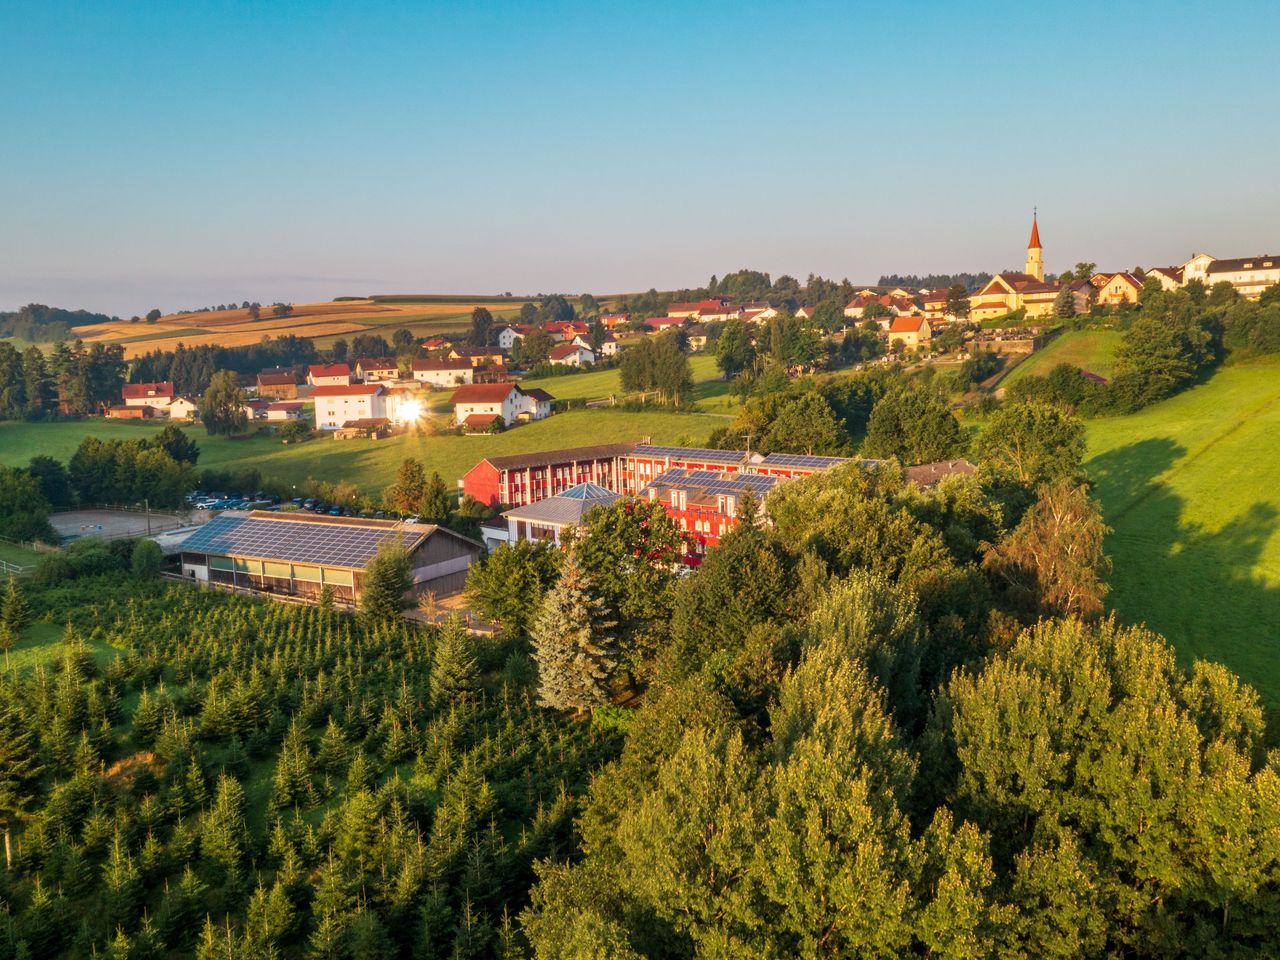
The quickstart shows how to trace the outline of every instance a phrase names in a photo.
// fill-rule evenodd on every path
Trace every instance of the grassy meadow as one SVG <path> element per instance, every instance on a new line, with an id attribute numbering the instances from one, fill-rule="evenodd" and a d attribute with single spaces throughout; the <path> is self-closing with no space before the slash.
<path id="1" fill-rule="evenodd" d="M 1186 661 L 1202 658 L 1220 661 L 1258 689 L 1271 703 L 1280 703 L 1280 360 L 1225 367 L 1204 383 L 1134 415 L 1089 421 L 1087 469 L 1113 531 L 1106 544 L 1115 564 L 1109 605 L 1126 621 L 1145 622 L 1171 640 Z"/>
<path id="2" fill-rule="evenodd" d="M 595 370 L 579 374 L 534 378 L 521 381 L 522 387 L 543 389 L 558 399 L 578 399 L 589 400 L 600 399 L 622 394 L 620 370 L 615 368 Z M 690 364 L 695 385 L 694 398 L 701 412 L 710 412 L 701 400 L 727 394 L 728 384 L 721 379 L 721 373 L 712 354 L 704 352 L 690 355 Z M 720 407 L 719 403 L 712 403 L 711 407 Z"/>
<path id="3" fill-rule="evenodd" d="M 337 441 L 327 436 L 299 444 L 286 445 L 262 433 L 241 440 L 207 436 L 199 426 L 186 428 L 200 446 L 199 468 L 257 468 L 265 476 L 298 485 L 311 478 L 333 482 L 346 480 L 376 494 L 389 484 L 404 457 L 422 458 L 428 470 L 436 470 L 451 484 L 484 457 L 653 437 L 654 443 L 703 442 L 724 419 L 708 415 L 657 411 L 575 410 L 495 435 L 458 436 L 451 434 L 408 433 L 377 441 Z M 0 465 L 23 465 L 39 452 L 67 462 L 85 435 L 124 439 L 150 436 L 164 424 L 95 419 L 48 423 L 0 422 Z"/>
<path id="4" fill-rule="evenodd" d="M 1068 363 L 1088 371 L 1110 379 L 1113 373 L 1113 362 L 1115 350 L 1122 336 L 1118 331 L 1098 329 L 1063 332 L 1041 350 L 1036 352 L 1012 370 L 1002 381 L 1002 386 L 1030 376 L 1045 376 L 1056 366 L 1062 363 Z"/>

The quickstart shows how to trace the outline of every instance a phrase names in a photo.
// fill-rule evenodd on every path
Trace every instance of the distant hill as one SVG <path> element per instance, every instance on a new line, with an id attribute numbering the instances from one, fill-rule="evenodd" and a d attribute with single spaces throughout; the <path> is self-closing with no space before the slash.
<path id="1" fill-rule="evenodd" d="M 28 304 L 17 311 L 0 313 L 0 337 L 13 337 L 34 342 L 49 342 L 70 338 L 72 327 L 110 322 L 113 318 L 108 315 L 81 310 L 72 311 L 40 304 Z"/>

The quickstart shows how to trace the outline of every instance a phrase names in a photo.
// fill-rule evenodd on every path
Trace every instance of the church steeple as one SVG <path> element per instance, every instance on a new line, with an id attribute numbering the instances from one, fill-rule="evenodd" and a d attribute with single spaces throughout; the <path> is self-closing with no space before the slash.
<path id="1" fill-rule="evenodd" d="M 1040 281 L 1044 280 L 1043 252 L 1038 231 L 1037 213 L 1033 210 L 1033 223 L 1027 252 L 1026 273 Z"/>

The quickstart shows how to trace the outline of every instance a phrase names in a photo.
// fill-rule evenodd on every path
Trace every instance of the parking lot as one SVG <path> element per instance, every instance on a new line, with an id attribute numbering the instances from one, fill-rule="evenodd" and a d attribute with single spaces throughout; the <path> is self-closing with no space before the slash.
<path id="1" fill-rule="evenodd" d="M 100 537 L 108 540 L 143 536 L 164 531 L 192 523 L 203 523 L 211 514 L 193 512 L 189 518 L 175 513 L 152 511 L 148 513 L 141 511 L 107 510 L 80 510 L 51 514 L 50 523 L 64 541 L 90 537 Z"/>

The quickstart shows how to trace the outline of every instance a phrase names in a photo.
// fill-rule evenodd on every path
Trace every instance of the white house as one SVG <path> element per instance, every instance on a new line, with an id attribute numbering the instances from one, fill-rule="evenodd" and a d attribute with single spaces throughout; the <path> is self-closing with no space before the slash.
<path id="1" fill-rule="evenodd" d="M 184 396 L 175 397 L 166 409 L 170 419 L 194 420 L 197 411 L 197 404 L 195 400 Z"/>
<path id="2" fill-rule="evenodd" d="M 1204 282 L 1207 287 L 1223 282 L 1229 282 L 1243 298 L 1256 299 L 1269 287 L 1280 282 L 1280 255 L 1262 254 L 1257 256 L 1214 261 L 1208 265 Z"/>
<path id="3" fill-rule="evenodd" d="M 399 368 L 395 360 L 388 358 L 368 358 L 357 360 L 355 364 L 355 380 L 363 382 L 377 382 L 398 380 L 400 376 Z"/>
<path id="4" fill-rule="evenodd" d="M 307 377 L 307 383 L 313 386 L 345 386 L 351 383 L 351 370 L 348 364 L 344 363 L 334 364 L 316 364 L 309 367 Z"/>
<path id="5" fill-rule="evenodd" d="M 474 368 L 470 360 L 465 358 L 454 359 L 444 358 L 414 360 L 412 364 L 412 372 L 414 380 L 439 388 L 452 387 L 462 384 L 470 384 L 474 382 Z"/>
<path id="6" fill-rule="evenodd" d="M 175 395 L 173 382 L 167 382 L 125 384 L 122 388 L 122 399 L 126 407 L 150 407 L 159 412 L 167 411 Z"/>
<path id="7" fill-rule="evenodd" d="M 498 332 L 496 340 L 498 347 L 505 351 L 510 351 L 516 343 L 523 340 L 529 329 L 527 325 L 515 325 L 505 327 Z"/>
<path id="8" fill-rule="evenodd" d="M 270 422 L 280 422 L 300 419 L 304 405 L 302 401 L 278 401 L 269 404 L 266 409 L 266 419 Z"/>
<path id="9" fill-rule="evenodd" d="M 387 417 L 386 390 L 380 385 L 376 384 L 321 385 L 314 389 L 311 395 L 315 405 L 315 426 L 322 430 L 335 430 L 349 421 Z"/>
<path id="10" fill-rule="evenodd" d="M 599 357 L 611 357 L 617 354 L 618 347 L 616 338 L 610 333 L 605 333 L 599 349 Z M 588 350 L 592 350 L 589 337 L 580 335 L 574 338 L 572 343 L 582 347 Z"/>
<path id="11" fill-rule="evenodd" d="M 593 364 L 595 360 L 595 355 L 590 349 L 576 342 L 570 342 L 558 345 L 549 352 L 548 359 L 552 365 L 566 365 L 576 367 Z"/>
<path id="12" fill-rule="evenodd" d="M 491 384 L 465 384 L 456 389 L 450 399 L 454 407 L 454 423 L 476 429 L 485 429 L 499 418 L 507 427 L 521 421 L 542 419 L 550 413 L 552 396 L 540 390 L 525 391 L 515 384 L 507 383 Z"/>

